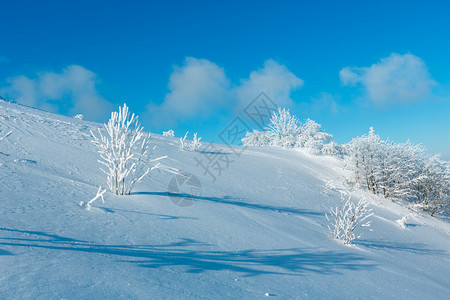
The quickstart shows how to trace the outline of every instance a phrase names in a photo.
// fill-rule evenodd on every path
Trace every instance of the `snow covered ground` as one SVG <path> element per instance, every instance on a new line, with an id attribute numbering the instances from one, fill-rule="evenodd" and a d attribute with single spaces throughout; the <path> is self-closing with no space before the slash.
<path id="1" fill-rule="evenodd" d="M 225 146 L 219 144 L 214 151 L 194 152 L 180 150 L 178 139 L 154 135 L 155 157 L 168 154 L 165 164 L 191 174 L 199 180 L 177 186 L 173 173 L 154 171 L 138 185 L 133 195 L 118 197 L 107 194 L 104 204 L 98 199 L 89 211 L 78 204 L 94 197 L 99 185 L 106 186 L 104 175 L 99 169 L 98 156 L 88 132 L 102 125 L 57 115 L 0 100 L 0 129 L 3 134 L 12 129 L 12 134 L 0 143 L 0 214 L 0 298 L 32 299 L 191 298 L 309 298 L 446 299 L 450 292 L 450 225 L 426 215 L 414 213 L 394 203 L 351 189 L 345 178 L 349 176 L 343 169 L 343 162 L 335 158 L 311 156 L 300 151 L 261 147 L 246 149 L 238 156 Z M 324 214 L 340 202 L 340 192 L 350 192 L 354 197 L 367 196 L 375 212 L 370 230 L 361 231 L 362 237 L 349 247 L 330 239 Z M 208 158 L 221 159 L 222 168 L 227 161 L 230 166 L 214 179 L 197 162 Z M 395 221 L 406 215 L 408 219 L 405 230 Z"/>

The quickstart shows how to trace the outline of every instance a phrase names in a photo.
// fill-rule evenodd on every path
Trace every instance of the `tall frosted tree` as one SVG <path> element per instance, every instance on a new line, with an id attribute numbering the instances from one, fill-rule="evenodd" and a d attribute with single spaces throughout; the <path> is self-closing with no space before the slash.
<path id="1" fill-rule="evenodd" d="M 311 153 L 317 154 L 322 153 L 322 149 L 324 145 L 333 141 L 332 135 L 325 132 L 321 130 L 321 125 L 311 119 L 307 119 L 301 126 L 298 134 L 296 138 L 296 147 L 305 148 L 309 149 Z M 331 147 L 327 147 L 330 152 L 332 151 Z M 323 151 L 326 152 L 327 150 Z"/>
<path id="2" fill-rule="evenodd" d="M 272 115 L 269 124 L 267 128 L 271 133 L 273 137 L 272 141 L 273 145 L 287 147 L 292 146 L 295 142 L 295 137 L 299 134 L 300 130 L 300 122 L 295 116 L 290 114 L 289 109 L 283 108 L 278 108 Z"/>
<path id="3" fill-rule="evenodd" d="M 380 159 L 380 155 L 382 152 L 382 142 L 379 136 L 375 134 L 373 129 L 371 126 L 369 134 L 364 136 L 353 139 L 348 145 L 350 156 L 350 164 L 354 171 L 357 182 L 367 187 L 367 189 L 375 194 L 378 194 L 379 184 L 376 175 Z"/>

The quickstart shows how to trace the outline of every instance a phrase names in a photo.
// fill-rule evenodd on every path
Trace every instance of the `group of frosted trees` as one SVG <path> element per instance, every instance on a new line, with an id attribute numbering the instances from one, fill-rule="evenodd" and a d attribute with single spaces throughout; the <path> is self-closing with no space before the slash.
<path id="1" fill-rule="evenodd" d="M 354 139 L 346 145 L 339 145 L 334 142 L 332 135 L 322 131 L 321 126 L 314 121 L 309 119 L 302 123 L 286 109 L 279 108 L 272 115 L 270 122 L 265 131 L 258 131 L 248 132 L 242 141 L 245 146 L 274 146 L 286 148 L 303 148 L 314 154 L 320 154 L 345 157 L 347 167 L 353 171 L 356 183 L 375 194 L 391 199 L 402 199 L 410 202 L 433 215 L 444 210 L 450 212 L 450 166 L 449 162 L 441 160 L 438 155 L 430 156 L 425 154 L 424 149 L 421 145 L 414 145 L 409 142 L 399 144 L 386 140 L 381 140 L 379 136 L 375 134 L 372 127 L 369 134 Z"/>
<path id="2" fill-rule="evenodd" d="M 348 156 L 347 166 L 353 171 L 357 183 L 373 193 L 392 199 L 402 199 L 414 202 L 432 215 L 439 211 L 449 209 L 450 197 L 450 167 L 449 163 L 440 159 L 437 155 L 429 156 L 424 153 L 424 148 L 420 145 L 414 145 L 409 142 L 397 144 L 387 140 L 381 140 L 371 127 L 369 134 L 354 139 L 346 145 Z"/>
<path id="3" fill-rule="evenodd" d="M 346 145 L 342 146 L 334 143 L 331 135 L 322 131 L 320 125 L 309 119 L 302 123 L 286 109 L 279 109 L 273 113 L 265 132 L 255 131 L 246 134 L 243 140 L 244 145 L 251 146 L 260 146 L 267 145 L 288 148 L 304 148 L 315 154 L 321 154 L 337 156 L 343 156 L 346 161 L 346 166 L 352 170 L 357 184 L 375 194 L 391 199 L 401 199 L 415 203 L 432 215 L 443 210 L 449 211 L 450 205 L 450 164 L 436 156 L 429 156 L 424 153 L 424 148 L 419 145 L 414 145 L 409 142 L 397 144 L 387 140 L 383 140 L 371 129 L 368 134 L 354 139 Z M 92 132 L 93 141 L 100 155 L 100 162 L 103 166 L 102 171 L 106 174 L 108 189 L 116 195 L 130 194 L 135 184 L 142 180 L 148 173 L 160 165 L 148 166 L 164 157 L 150 159 L 150 134 L 145 134 L 135 115 L 130 113 L 128 108 L 125 104 L 118 112 L 112 112 L 110 120 L 104 127 L 103 131 L 99 129 L 97 136 Z M 200 139 L 195 134 L 194 139 L 190 144 L 186 140 L 187 132 L 185 138 L 180 140 L 183 150 L 187 144 L 194 151 L 201 146 Z M 173 131 L 164 134 L 173 137 Z"/>
<path id="4" fill-rule="evenodd" d="M 314 154 L 337 155 L 343 155 L 343 148 L 334 142 L 332 135 L 321 130 L 321 125 L 312 120 L 308 119 L 302 123 L 298 120 L 296 116 L 290 114 L 289 110 L 284 108 L 280 108 L 271 115 L 270 123 L 263 132 L 255 130 L 246 134 L 242 141 L 245 146 L 276 146 L 286 148 L 304 148 Z"/>

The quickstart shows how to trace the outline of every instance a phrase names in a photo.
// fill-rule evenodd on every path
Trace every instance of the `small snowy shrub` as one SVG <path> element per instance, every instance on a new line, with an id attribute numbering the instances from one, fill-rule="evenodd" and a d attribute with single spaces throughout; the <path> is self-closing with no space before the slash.
<path id="1" fill-rule="evenodd" d="M 171 128 L 170 130 L 163 132 L 163 136 L 174 137 L 174 132 Z"/>
<path id="2" fill-rule="evenodd" d="M 188 130 L 183 138 L 180 138 L 180 149 L 183 150 L 187 148 L 188 146 L 188 142 L 186 140 L 187 136 L 189 131 Z"/>
<path id="3" fill-rule="evenodd" d="M 341 201 L 339 206 L 330 210 L 330 217 L 327 213 L 325 215 L 330 224 L 328 227 L 333 238 L 342 241 L 346 245 L 350 244 L 355 239 L 361 237 L 354 234 L 357 227 L 369 227 L 371 222 L 371 221 L 364 222 L 373 215 L 372 211 L 369 207 L 369 203 L 362 199 L 360 199 L 356 205 L 350 201 L 351 197 L 345 199 L 344 195 L 341 195 Z"/>
<path id="4" fill-rule="evenodd" d="M 78 114 L 73 117 L 76 119 L 83 120 L 84 119 L 84 115 L 82 114 Z"/>
<path id="5" fill-rule="evenodd" d="M 151 160 L 148 159 L 150 148 L 150 134 L 145 134 L 138 121 L 138 117 L 134 114 L 130 115 L 128 107 L 124 104 L 123 108 L 119 106 L 119 112 L 112 112 L 108 124 L 104 124 L 106 135 L 103 135 L 99 127 L 98 130 L 99 138 L 91 130 L 92 141 L 96 146 L 101 158 L 99 162 L 107 168 L 100 168 L 107 176 L 107 183 L 111 192 L 117 195 L 121 195 L 130 194 L 133 187 L 137 182 L 141 181 L 147 173 L 160 165 L 156 165 L 151 169 L 145 166 L 146 163 L 158 160 L 164 157 Z"/>
<path id="6" fill-rule="evenodd" d="M 405 216 L 400 219 L 395 221 L 400 225 L 400 227 L 404 229 L 406 228 L 407 216 Z"/>
<path id="7" fill-rule="evenodd" d="M 180 138 L 180 149 L 183 150 L 187 149 L 193 151 L 197 151 L 201 148 L 202 144 L 200 141 L 202 137 L 198 137 L 197 133 L 195 133 L 192 142 L 189 142 L 189 140 L 187 140 L 187 136 L 189 132 L 188 130 L 183 138 Z"/>
<path id="8" fill-rule="evenodd" d="M 85 207 L 88 211 L 91 207 L 91 204 L 99 198 L 101 198 L 102 202 L 105 203 L 104 199 L 104 195 L 107 190 L 102 188 L 100 185 L 99 188 L 95 197 L 90 200 L 90 201 L 86 203 L 82 201 L 81 203 L 80 201 L 80 206 L 85 206 Z"/>
<path id="9" fill-rule="evenodd" d="M 202 145 L 200 141 L 201 140 L 201 136 L 200 139 L 197 135 L 197 133 L 195 133 L 194 136 L 193 140 L 190 144 L 189 147 L 191 151 L 196 151 L 200 149 Z"/>

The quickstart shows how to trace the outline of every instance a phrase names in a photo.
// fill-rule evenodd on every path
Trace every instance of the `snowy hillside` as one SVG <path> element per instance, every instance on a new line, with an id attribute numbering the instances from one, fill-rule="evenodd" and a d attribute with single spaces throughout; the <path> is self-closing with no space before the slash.
<path id="1" fill-rule="evenodd" d="M 98 199 L 89 211 L 78 204 L 93 199 L 99 186 L 106 186 L 104 174 L 99 170 L 98 155 L 90 139 L 90 131 L 102 125 L 45 112 L 0 100 L 0 129 L 2 134 L 12 130 L 12 134 L 0 143 L 0 299 L 94 299 L 135 298 L 144 299 L 167 298 L 245 299 L 250 298 L 355 298 L 446 299 L 450 292 L 450 225 L 426 215 L 414 213 L 396 204 L 360 191 L 352 191 L 347 183 L 342 161 L 335 158 L 312 156 L 297 149 L 282 149 L 267 147 L 249 147 L 238 156 L 226 146 L 216 145 L 218 149 L 196 152 L 179 150 L 179 139 L 153 134 L 154 156 L 168 155 L 163 164 L 194 175 L 190 183 L 176 182 L 176 175 L 159 170 L 153 171 L 139 184 L 132 195 L 122 196 L 106 195 L 104 204 Z M 362 195 L 369 199 L 375 214 L 370 229 L 360 230 L 362 237 L 349 247 L 330 238 L 325 213 L 339 204 L 341 191 L 353 194 L 355 202 Z M 222 171 L 210 169 L 212 175 L 205 172 L 199 162 L 212 158 L 221 161 Z M 405 230 L 395 222 L 408 214 Z"/>

